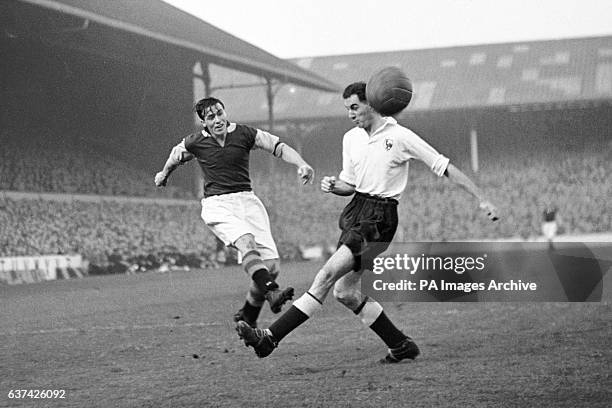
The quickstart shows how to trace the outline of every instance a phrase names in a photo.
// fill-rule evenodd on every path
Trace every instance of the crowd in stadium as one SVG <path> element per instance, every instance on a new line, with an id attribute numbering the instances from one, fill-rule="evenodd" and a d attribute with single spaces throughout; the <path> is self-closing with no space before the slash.
<path id="1" fill-rule="evenodd" d="M 121 168 L 118 163 L 108 166 L 104 159 L 83 155 L 48 156 L 34 149 L 30 160 L 3 149 L 0 160 L 0 190 L 58 193 L 53 199 L 37 199 L 0 196 L 0 256 L 63 254 L 79 253 L 94 267 L 113 265 L 120 268 L 154 268 L 164 263 L 206 266 L 215 266 L 216 241 L 199 218 L 200 207 L 198 201 L 192 198 L 181 203 L 160 199 L 144 199 L 137 201 L 103 199 L 85 200 L 63 195 L 67 193 L 110 195 L 150 196 L 153 175 Z M 529 239 L 539 235 L 543 208 L 552 203 L 559 208 L 560 233 L 578 234 L 612 231 L 612 212 L 608 211 L 612 185 L 606 180 L 611 160 L 609 148 L 585 150 L 568 155 L 550 155 L 547 161 L 537 154 L 532 157 L 525 153 L 518 159 L 489 161 L 475 177 L 478 183 L 496 202 L 502 217 L 499 222 L 491 223 L 477 209 L 468 194 L 454 188 L 445 179 L 439 180 L 419 163 L 412 165 L 408 186 L 400 202 L 400 227 L 396 239 L 402 241 L 429 241 L 508 238 Z M 294 172 L 282 172 L 253 176 L 253 187 L 268 209 L 274 234 L 283 259 L 298 259 L 304 246 L 334 245 L 338 235 L 337 221 L 339 213 L 350 198 L 326 195 L 319 190 L 318 185 L 301 186 Z M 192 193 L 175 188 L 173 196 L 193 197 Z M 326 173 L 320 170 L 317 179 Z"/>
<path id="2" fill-rule="evenodd" d="M 156 189 L 151 182 L 151 175 L 128 164 L 128 160 L 121 160 L 110 154 L 100 154 L 93 147 L 91 151 L 82 151 L 67 143 L 58 143 L 56 137 L 49 141 L 43 137 L 27 138 L 26 142 L 22 139 L 13 135 L 0 137 L 3 148 L 0 152 L 0 190 L 74 194 L 117 195 L 146 197 L 193 198 L 193 193 L 171 186 L 165 189 Z"/>
<path id="3" fill-rule="evenodd" d="M 182 266 L 214 266 L 215 241 L 202 223 L 192 221 L 197 214 L 197 203 L 183 205 L 124 201 L 111 201 L 107 200 L 93 201 L 45 199 L 17 199 L 6 196 L 0 199 L 0 235 L 2 239 L 0 256 L 24 256 L 58 254 L 81 254 L 94 267 L 112 266 L 123 271 L 140 266 L 153 269 L 164 263 Z"/>

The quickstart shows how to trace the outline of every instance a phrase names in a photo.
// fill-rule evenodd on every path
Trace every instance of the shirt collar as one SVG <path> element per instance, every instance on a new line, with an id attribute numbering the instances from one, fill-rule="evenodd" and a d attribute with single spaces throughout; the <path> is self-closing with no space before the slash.
<path id="1" fill-rule="evenodd" d="M 390 126 L 397 125 L 397 121 L 395 118 L 391 117 L 383 117 L 384 121 L 382 125 L 373 132 L 370 137 L 372 138 L 376 136 L 379 133 L 383 131 L 386 127 Z"/>
<path id="2" fill-rule="evenodd" d="M 236 127 L 236 123 L 229 123 L 229 125 L 227 127 L 227 133 L 231 133 L 231 132 L 235 131 Z M 206 128 L 205 128 L 203 129 L 202 129 L 201 133 L 205 138 L 208 137 L 212 137 L 212 135 L 207 132 Z"/>

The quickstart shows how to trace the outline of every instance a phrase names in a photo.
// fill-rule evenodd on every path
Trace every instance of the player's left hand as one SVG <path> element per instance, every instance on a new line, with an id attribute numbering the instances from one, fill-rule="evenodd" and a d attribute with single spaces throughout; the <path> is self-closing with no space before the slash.
<path id="1" fill-rule="evenodd" d="M 166 173 L 162 171 L 160 171 L 155 175 L 155 179 L 154 179 L 156 187 L 166 186 L 167 182 L 167 177 L 168 177 Z"/>
<path id="2" fill-rule="evenodd" d="M 485 200 L 481 202 L 479 206 L 481 210 L 483 210 L 491 221 L 495 221 L 499 220 L 498 211 L 496 207 L 490 202 L 486 200 Z"/>
<path id="3" fill-rule="evenodd" d="M 309 165 L 307 164 L 303 164 L 305 165 L 300 166 L 297 171 L 298 175 L 302 181 L 303 184 L 307 184 L 309 181 L 311 185 L 312 184 L 314 179 L 314 172 L 313 168 Z"/>

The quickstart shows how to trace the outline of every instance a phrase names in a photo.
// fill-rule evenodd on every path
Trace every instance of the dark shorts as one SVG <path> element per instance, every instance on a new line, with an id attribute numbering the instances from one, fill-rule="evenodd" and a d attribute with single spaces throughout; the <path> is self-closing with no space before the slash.
<path id="1" fill-rule="evenodd" d="M 371 269 L 374 258 L 386 250 L 392 240 L 397 228 L 398 222 L 397 208 L 398 202 L 394 199 L 376 197 L 357 192 L 351 201 L 345 208 L 340 216 L 339 225 L 342 232 L 337 246 L 345 245 L 350 249 L 355 258 L 354 270 Z"/>

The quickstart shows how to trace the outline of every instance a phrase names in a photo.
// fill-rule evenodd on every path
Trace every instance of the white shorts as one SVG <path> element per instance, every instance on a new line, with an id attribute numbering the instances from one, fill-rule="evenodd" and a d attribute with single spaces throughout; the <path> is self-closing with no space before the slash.
<path id="1" fill-rule="evenodd" d="M 214 234 L 228 246 L 233 245 L 237 239 L 248 233 L 253 235 L 262 259 L 279 259 L 277 248 L 271 233 L 268 214 L 262 202 L 253 192 L 238 192 L 212 196 L 201 199 L 202 208 L 201 217 Z M 239 264 L 241 261 L 241 254 L 239 254 Z"/>

